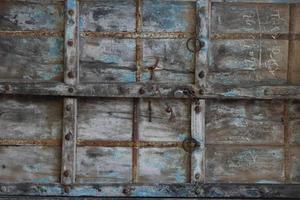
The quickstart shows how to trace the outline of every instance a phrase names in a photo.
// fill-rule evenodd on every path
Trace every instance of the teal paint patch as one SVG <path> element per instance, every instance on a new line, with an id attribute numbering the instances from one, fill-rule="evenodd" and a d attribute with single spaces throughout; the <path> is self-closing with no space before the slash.
<path id="1" fill-rule="evenodd" d="M 135 82 L 136 80 L 136 75 L 133 71 L 132 73 L 127 73 L 122 75 L 121 80 L 123 82 Z"/>
<path id="2" fill-rule="evenodd" d="M 229 91 L 224 94 L 224 95 L 228 97 L 233 97 L 238 96 L 238 93 L 235 91 Z"/>

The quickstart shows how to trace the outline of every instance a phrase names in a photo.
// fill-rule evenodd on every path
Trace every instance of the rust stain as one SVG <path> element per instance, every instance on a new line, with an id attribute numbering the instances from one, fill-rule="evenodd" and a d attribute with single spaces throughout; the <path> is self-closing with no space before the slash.
<path id="1" fill-rule="evenodd" d="M 26 139 L 21 140 L 7 139 L 3 139 L 1 140 L 0 141 L 0 146 L 14 145 L 18 146 L 19 145 L 28 145 L 45 146 L 57 146 L 61 145 L 61 141 L 57 139 L 47 140 L 24 140 Z"/>
<path id="2" fill-rule="evenodd" d="M 59 31 L 52 31 L 41 30 L 37 31 L 0 31 L 0 36 L 2 37 L 6 36 L 15 37 L 63 37 L 64 33 Z"/>
<path id="3" fill-rule="evenodd" d="M 81 33 L 81 37 L 94 38 L 100 37 L 103 38 L 107 37 L 108 38 L 128 39 L 172 39 L 189 38 L 194 35 L 193 33 L 183 32 L 136 32 L 90 32 L 86 31 Z"/>

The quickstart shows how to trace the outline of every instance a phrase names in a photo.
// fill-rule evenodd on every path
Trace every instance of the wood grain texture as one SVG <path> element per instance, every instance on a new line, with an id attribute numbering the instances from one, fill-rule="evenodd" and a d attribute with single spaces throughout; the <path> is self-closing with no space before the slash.
<path id="1" fill-rule="evenodd" d="M 116 3 L 112 1 L 106 0 L 100 1 L 80 1 L 80 30 L 83 31 L 103 32 L 107 31 L 112 32 L 131 32 L 135 31 L 135 0 L 121 0 Z"/>
<path id="2" fill-rule="evenodd" d="M 63 13 L 64 9 L 63 2 L 59 1 L 48 0 L 42 1 L 31 1 L 33 0 L 25 1 L 16 1 L 2 0 L 0 3 L 0 31 L 8 31 L 31 30 L 50 30 L 63 31 L 64 22 L 63 18 L 65 14 Z"/>
<path id="3" fill-rule="evenodd" d="M 283 102 L 279 101 L 242 101 L 244 100 L 236 101 L 213 100 L 207 101 L 206 114 L 206 143 L 213 144 L 278 144 L 283 144 L 284 136 L 284 127 L 282 119 L 283 117 Z"/>
<path id="4" fill-rule="evenodd" d="M 125 99 L 80 99 L 78 107 L 78 139 L 95 140 L 131 140 L 132 126 L 132 101 Z"/>
<path id="5" fill-rule="evenodd" d="M 255 147 L 243 146 L 239 147 L 221 146 L 208 146 L 206 153 L 206 179 L 208 182 L 229 183 L 279 183 L 283 182 L 284 176 L 283 163 L 284 159 L 283 148 L 267 148 Z"/>
<path id="6" fill-rule="evenodd" d="M 135 82 L 136 79 L 135 74 L 135 40 L 125 39 L 109 39 L 87 38 L 81 38 L 80 49 L 81 49 L 80 60 L 80 81 L 83 82 Z"/>
<path id="7" fill-rule="evenodd" d="M 143 14 L 143 22 L 142 31 L 169 32 L 194 32 L 195 26 L 195 2 L 181 1 L 173 1 L 145 0 L 143 2 L 143 6 L 142 10 Z"/>
<path id="8" fill-rule="evenodd" d="M 148 100 L 144 99 L 140 105 L 140 119 L 139 130 L 140 140 L 149 141 L 182 141 L 188 137 L 190 133 L 190 118 L 191 120 L 190 103 L 186 100 L 178 100 L 168 99 L 164 100 L 148 99 L 151 101 L 152 115 L 152 119 L 149 123 L 149 113 Z M 168 106 L 172 109 L 173 113 L 171 112 L 167 112 L 166 110 Z"/>
<path id="9" fill-rule="evenodd" d="M 14 140 L 23 139 L 37 140 L 44 139 L 61 139 L 62 124 L 61 120 L 62 112 L 62 102 L 60 99 L 52 97 L 45 98 L 37 97 L 34 98 L 30 97 L 10 97 L 0 96 L 0 137 L 2 140 L 7 139 L 16 139 Z"/>
<path id="10" fill-rule="evenodd" d="M 290 178 L 291 182 L 295 184 L 296 183 L 300 184 L 300 170 L 299 172 L 300 164 L 300 147 L 292 147 L 290 150 L 290 162 L 289 164 L 291 169 L 290 172 Z"/>
<path id="11" fill-rule="evenodd" d="M 300 144 L 300 102 L 298 101 L 292 101 L 288 104 L 289 120 L 289 129 L 288 127 L 290 139 L 290 144 Z"/>
<path id="12" fill-rule="evenodd" d="M 188 175 L 189 167 L 188 158 L 188 153 L 187 153 L 181 149 L 177 148 L 170 148 L 166 149 L 160 148 L 149 148 L 145 149 L 139 149 L 139 155 L 138 168 L 139 166 L 138 181 L 140 183 L 155 183 L 153 184 L 162 183 L 183 183 L 189 181 Z"/>
<path id="13" fill-rule="evenodd" d="M 150 81 L 151 71 L 148 69 L 155 65 L 156 61 L 158 61 L 158 64 L 153 76 L 152 80 L 155 82 L 173 82 L 190 83 L 194 83 L 194 65 L 193 54 L 186 47 L 187 39 L 143 39 L 143 56 L 142 81 Z"/>
<path id="14" fill-rule="evenodd" d="M 60 165 L 60 151 L 58 147 L 44 147 L 22 146 L 18 147 L 14 146 L 4 146 L 0 148 L 0 166 L 1 164 L 0 173 L 0 182 L 3 183 L 56 183 L 59 181 Z"/>
<path id="15" fill-rule="evenodd" d="M 1 61 L 0 66 L 0 80 L 15 80 L 38 81 L 62 81 L 63 77 L 63 39 L 59 37 L 45 38 L 47 37 L 19 38 L 8 36 L 6 37 L 0 37 L 0 57 Z"/>
<path id="16" fill-rule="evenodd" d="M 267 4 L 243 3 L 245 4 L 237 3 L 225 3 L 217 2 L 212 4 L 211 32 L 214 33 L 268 33 L 272 34 L 281 33 L 289 33 L 289 17 L 288 4 Z"/>
<path id="17" fill-rule="evenodd" d="M 132 159 L 131 148 L 124 148 L 116 147 L 112 148 L 98 147 L 77 147 L 77 171 L 76 182 L 81 183 L 126 183 L 130 182 L 131 178 L 131 165 Z"/>

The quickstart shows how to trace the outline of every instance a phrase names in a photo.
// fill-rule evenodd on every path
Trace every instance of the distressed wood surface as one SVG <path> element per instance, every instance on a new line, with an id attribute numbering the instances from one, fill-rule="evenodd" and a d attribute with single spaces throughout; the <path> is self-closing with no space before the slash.
<path id="1" fill-rule="evenodd" d="M 206 114 L 206 143 L 211 144 L 267 144 L 278 145 L 283 144 L 284 131 L 283 118 L 283 102 L 279 101 L 230 101 L 213 100 L 207 101 Z"/>
<path id="2" fill-rule="evenodd" d="M 18 147 L 14 146 L 0 146 L 0 167 L 1 165 L 0 172 L 0 183 L 59 183 L 60 163 L 60 149 L 57 147 L 40 147 L 22 146 Z"/>
<path id="3" fill-rule="evenodd" d="M 139 149 L 139 158 L 138 165 L 139 169 L 138 178 L 138 183 L 151 183 L 155 184 L 160 183 L 183 183 L 188 182 L 189 178 L 189 171 L 188 154 L 181 149 L 177 148 L 170 148 L 166 149 L 160 148 L 149 148 L 145 149 Z"/>
<path id="4" fill-rule="evenodd" d="M 22 139 L 33 140 L 41 140 L 60 139 L 61 137 L 62 124 L 61 120 L 62 112 L 62 102 L 60 99 L 51 97 L 45 98 L 16 97 L 8 97 L 0 96 L 0 136 L 1 140 L 9 139 L 18 140 Z"/>
<path id="5" fill-rule="evenodd" d="M 290 141 L 288 141 L 292 144 L 300 144 L 300 130 L 299 132 L 300 124 L 300 102 L 298 101 L 293 101 L 288 104 L 289 116 L 289 129 Z"/>
<path id="6" fill-rule="evenodd" d="M 56 37 L 47 38 L 45 37 L 19 38 L 8 36 L 0 37 L 0 57 L 1 61 L 0 66 L 0 80 L 15 80 L 38 81 L 62 81 L 63 77 L 63 43 L 62 38 Z"/>
<path id="7" fill-rule="evenodd" d="M 131 169 L 132 161 L 131 154 L 132 148 L 124 148 L 116 147 L 112 148 L 100 147 L 77 147 L 77 169 L 76 182 L 81 183 L 126 183 L 130 182 L 131 178 Z"/>
<path id="8" fill-rule="evenodd" d="M 240 146 L 236 147 L 224 146 L 217 145 L 219 146 L 211 146 L 207 147 L 206 160 L 206 178 L 207 182 L 222 183 L 220 182 L 233 183 L 282 183 L 284 177 L 283 166 L 284 156 L 282 148 L 271 147 L 261 148 L 263 147 Z"/>
<path id="9" fill-rule="evenodd" d="M 190 120 L 191 116 L 190 107 L 190 103 L 186 100 L 175 100 L 169 99 L 165 100 L 147 99 L 142 100 L 140 108 L 141 108 L 139 125 L 140 139 L 147 141 L 182 141 L 189 136 L 190 132 Z M 151 122 L 149 122 L 149 112 L 148 101 L 151 101 L 151 114 L 152 112 Z M 168 112 L 168 108 L 171 108 L 172 112 Z"/>
<path id="10" fill-rule="evenodd" d="M 81 41 L 80 68 L 80 81 L 83 82 L 135 82 L 135 41 L 128 39 L 94 39 L 82 38 Z"/>
<path id="11" fill-rule="evenodd" d="M 129 140 L 131 139 L 132 127 L 132 118 L 131 114 L 133 110 L 131 101 L 124 99 L 80 99 L 78 106 L 78 139 L 81 140 L 83 139 L 90 140 Z"/>

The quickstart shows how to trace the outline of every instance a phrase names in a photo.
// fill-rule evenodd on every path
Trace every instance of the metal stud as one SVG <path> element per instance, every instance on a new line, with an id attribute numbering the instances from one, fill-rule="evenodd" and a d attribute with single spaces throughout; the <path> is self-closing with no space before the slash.
<path id="1" fill-rule="evenodd" d="M 69 132 L 69 133 L 65 135 L 65 139 L 68 141 L 70 141 L 72 137 L 73 136 L 71 132 Z"/>
<path id="2" fill-rule="evenodd" d="M 67 42 L 68 46 L 73 46 L 73 40 L 68 40 Z"/>

